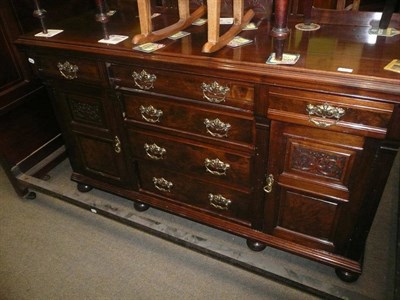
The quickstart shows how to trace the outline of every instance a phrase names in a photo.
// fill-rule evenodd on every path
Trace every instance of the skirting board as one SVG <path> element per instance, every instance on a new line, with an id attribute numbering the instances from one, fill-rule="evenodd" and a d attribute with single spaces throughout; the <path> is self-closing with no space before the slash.
<path id="1" fill-rule="evenodd" d="M 393 226 L 388 223 L 396 223 L 398 193 L 394 196 L 393 191 L 398 191 L 398 187 L 388 186 L 383 198 L 367 244 L 363 273 L 357 282 L 350 284 L 342 282 L 337 278 L 333 269 L 315 262 L 278 250 L 269 247 L 261 252 L 254 252 L 248 249 L 244 239 L 152 208 L 144 212 L 139 212 L 134 209 L 132 201 L 94 189 L 85 194 L 77 191 L 76 184 L 69 179 L 72 171 L 68 160 L 65 160 L 48 173 L 44 180 L 23 173 L 18 175 L 17 179 L 27 186 L 31 191 L 46 194 L 68 202 L 98 214 L 125 224 L 219 260 L 260 275 L 266 278 L 325 299 L 390 299 L 394 289 L 396 239 L 397 227 L 395 226 L 394 232 L 389 232 L 383 237 L 382 232 Z M 397 176 L 389 182 L 398 182 L 398 158 L 397 165 L 393 169 L 391 177 Z"/>

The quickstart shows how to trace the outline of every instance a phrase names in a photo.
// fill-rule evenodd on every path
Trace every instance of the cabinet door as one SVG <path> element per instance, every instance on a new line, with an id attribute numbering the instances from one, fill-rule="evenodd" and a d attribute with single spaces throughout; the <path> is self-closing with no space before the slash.
<path id="1" fill-rule="evenodd" d="M 371 151 L 364 150 L 366 144 L 364 137 L 311 128 L 282 122 L 272 121 L 270 139 L 266 191 L 267 195 L 265 213 L 266 217 L 265 230 L 274 235 L 310 247 L 329 251 L 340 252 L 348 240 L 356 221 L 361 205 L 360 191 L 364 184 L 368 168 L 364 162 Z"/>
<path id="2" fill-rule="evenodd" d="M 62 129 L 73 171 L 79 174 L 114 184 L 126 186 L 132 185 L 133 180 L 129 175 L 134 173 L 130 171 L 130 165 L 126 163 L 126 152 L 121 142 L 121 138 L 119 132 L 114 115 L 118 112 L 114 109 L 119 105 L 106 96 L 106 92 L 101 89 L 84 86 L 65 85 L 54 87 L 54 95 L 55 107 Z"/>

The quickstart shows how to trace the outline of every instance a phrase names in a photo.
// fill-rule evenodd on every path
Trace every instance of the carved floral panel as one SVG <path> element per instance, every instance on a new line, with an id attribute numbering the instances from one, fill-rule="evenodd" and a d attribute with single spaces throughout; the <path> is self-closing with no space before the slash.
<path id="1" fill-rule="evenodd" d="M 338 180 L 342 180 L 349 157 L 350 156 L 343 154 L 314 149 L 306 147 L 300 144 L 292 144 L 290 164 L 291 169 L 297 170 L 308 173 L 312 175 L 322 176 Z"/>

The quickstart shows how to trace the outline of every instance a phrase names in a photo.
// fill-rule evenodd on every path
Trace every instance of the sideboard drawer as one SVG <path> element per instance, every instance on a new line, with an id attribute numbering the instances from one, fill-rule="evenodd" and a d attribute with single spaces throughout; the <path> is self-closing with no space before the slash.
<path id="1" fill-rule="evenodd" d="M 139 122 L 151 125 L 161 126 L 198 135 L 223 141 L 227 141 L 251 144 L 254 142 L 255 121 L 253 116 L 249 116 L 242 114 L 232 114 L 227 112 L 210 110 L 198 105 L 190 105 L 182 101 L 176 101 L 163 97 L 138 93 L 125 93 L 120 97 L 125 115 L 126 122 Z"/>
<path id="2" fill-rule="evenodd" d="M 302 91 L 288 88 L 270 87 L 268 97 L 268 118 L 276 120 L 329 129 L 330 130 L 357 134 L 379 138 L 384 138 L 386 134 L 388 125 L 394 108 L 393 104 L 341 96 L 308 91 Z"/>
<path id="3" fill-rule="evenodd" d="M 201 210 L 206 213 L 238 222 L 243 223 L 243 225 L 250 226 L 250 214 L 251 194 L 242 192 L 207 182 L 198 181 L 194 178 L 149 164 L 142 161 L 139 165 L 139 172 L 141 181 L 140 186 L 142 192 L 148 192 L 159 196 L 168 198 L 170 201 L 177 202 L 182 205 Z"/>
<path id="4" fill-rule="evenodd" d="M 200 144 L 195 144 L 186 140 L 177 139 L 151 132 L 143 132 L 136 130 L 128 130 L 129 146 L 134 157 L 141 160 L 146 160 L 160 167 L 171 169 L 213 182 L 240 187 L 249 190 L 251 189 L 251 176 L 252 156 L 224 151 Z"/>
<path id="5" fill-rule="evenodd" d="M 102 81 L 106 82 L 105 78 L 103 75 L 101 66 L 98 62 L 81 58 L 77 58 L 73 56 L 49 56 L 39 56 L 35 58 L 39 73 L 44 76 L 48 76 L 66 80 L 83 82 L 98 83 Z"/>
<path id="6" fill-rule="evenodd" d="M 173 96 L 192 99 L 217 104 L 237 107 L 247 109 L 252 109 L 254 105 L 254 84 L 230 80 L 231 79 L 215 78 L 208 76 L 203 76 L 172 71 L 167 71 L 138 66 L 116 65 L 111 65 L 110 68 L 111 79 L 116 87 L 120 87 L 130 89 L 135 89 Z"/>

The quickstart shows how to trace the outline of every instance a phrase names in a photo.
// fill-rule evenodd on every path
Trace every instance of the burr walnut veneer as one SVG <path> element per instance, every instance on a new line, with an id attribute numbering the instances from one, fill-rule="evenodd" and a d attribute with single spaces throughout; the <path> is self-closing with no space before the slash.
<path id="1" fill-rule="evenodd" d="M 240 48 L 224 48 L 212 54 L 202 53 L 202 47 L 207 40 L 207 26 L 192 26 L 187 29 L 191 34 L 177 41 L 167 39 L 160 41 L 167 46 L 151 54 L 132 50 L 131 38 L 140 32 L 137 17 L 122 9 L 111 17 L 107 25 L 109 34 L 123 34 L 131 37 L 117 45 L 99 44 L 103 30 L 92 13 L 61 21 L 57 27 L 65 32 L 51 38 L 40 38 L 27 33 L 16 42 L 31 57 L 32 67 L 48 88 L 64 138 L 73 170 L 72 179 L 78 182 L 78 188 L 83 192 L 95 187 L 133 200 L 138 210 L 144 210 L 151 206 L 244 237 L 252 250 L 261 250 L 267 245 L 333 266 L 343 280 L 353 281 L 361 274 L 364 246 L 400 140 L 400 74 L 384 70 L 384 66 L 400 56 L 400 37 L 376 37 L 368 34 L 369 24 L 377 14 L 355 13 L 357 24 L 347 25 L 321 24 L 321 29 L 313 32 L 296 31 L 293 26 L 302 20 L 289 19 L 290 36 L 285 42 L 284 52 L 301 54 L 299 61 L 293 66 L 269 65 L 265 63 L 274 48 L 270 34 L 272 26 L 266 19 L 260 23 L 258 30 L 242 32 L 242 36 L 252 39 L 253 43 Z M 164 13 L 153 19 L 155 30 L 176 22 L 176 15 Z"/>

